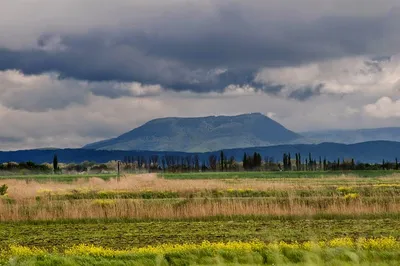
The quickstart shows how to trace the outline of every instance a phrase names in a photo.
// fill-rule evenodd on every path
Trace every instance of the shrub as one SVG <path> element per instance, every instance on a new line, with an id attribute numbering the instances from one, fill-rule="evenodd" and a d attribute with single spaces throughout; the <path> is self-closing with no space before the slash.
<path id="1" fill-rule="evenodd" d="M 0 186 L 0 195 L 2 196 L 6 194 L 8 189 L 8 186 L 6 184 L 2 184 L 4 185 Z"/>

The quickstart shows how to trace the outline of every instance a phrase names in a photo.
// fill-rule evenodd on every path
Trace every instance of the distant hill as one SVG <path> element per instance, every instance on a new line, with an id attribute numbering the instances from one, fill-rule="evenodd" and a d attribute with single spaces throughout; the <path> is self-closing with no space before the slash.
<path id="1" fill-rule="evenodd" d="M 316 143 L 330 142 L 350 144 L 353 143 L 357 143 L 369 141 L 385 140 L 388 141 L 400 141 L 400 127 L 389 127 L 385 128 L 362 129 L 352 130 L 331 130 L 321 131 L 307 132 L 299 133 L 303 136 L 308 139 L 309 142 Z"/>
<path id="2" fill-rule="evenodd" d="M 227 157 L 234 156 L 237 161 L 241 161 L 243 157 L 243 153 L 252 154 L 256 152 L 260 153 L 264 159 L 265 156 L 274 158 L 275 161 L 282 161 L 282 157 L 283 153 L 292 153 L 290 154 L 300 153 L 304 159 L 311 153 L 314 158 L 325 157 L 329 160 L 346 159 L 353 158 L 357 161 L 372 163 L 379 163 L 383 160 L 388 161 L 394 161 L 396 157 L 400 158 L 400 142 L 380 141 L 373 141 L 354 144 L 341 144 L 333 143 L 311 144 L 282 145 L 263 147 L 228 149 L 224 149 L 224 152 Z M 54 154 L 57 154 L 59 161 L 66 163 L 80 163 L 84 161 L 93 161 L 102 163 L 113 160 L 123 160 L 125 156 L 143 156 L 148 157 L 155 154 L 161 156 L 166 155 L 185 156 L 189 153 L 177 152 L 145 151 L 114 151 L 81 149 L 59 149 L 57 150 L 28 150 L 0 152 L 0 163 L 12 161 L 16 162 L 31 161 L 38 163 L 51 162 Z M 201 160 L 206 160 L 210 154 L 215 154 L 219 157 L 219 151 L 214 152 L 197 153 Z"/>
<path id="3" fill-rule="evenodd" d="M 201 152 L 212 151 L 223 149 L 264 146 L 293 143 L 300 141 L 302 137 L 298 134 L 291 131 L 270 118 L 259 113 L 253 113 L 234 116 L 214 116 L 191 118 L 163 118 L 152 120 L 139 127 L 132 130 L 118 137 L 86 145 L 83 149 L 108 150 L 137 150 L 170 151 Z"/>

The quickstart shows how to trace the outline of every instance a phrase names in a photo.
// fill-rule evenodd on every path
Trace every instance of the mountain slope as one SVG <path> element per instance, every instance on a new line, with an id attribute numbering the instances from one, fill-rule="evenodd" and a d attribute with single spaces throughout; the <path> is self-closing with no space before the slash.
<path id="1" fill-rule="evenodd" d="M 287 143 L 292 143 L 302 138 L 301 136 L 287 129 L 275 121 L 259 113 L 253 113 L 234 116 L 215 116 L 191 118 L 163 118 L 152 120 L 143 125 L 116 138 L 111 139 L 86 145 L 82 148 L 88 149 L 107 150 L 146 150 L 161 151 L 165 150 L 172 151 L 201 152 L 223 149 L 262 146 Z"/>
<path id="2" fill-rule="evenodd" d="M 384 140 L 391 141 L 400 141 L 400 127 L 389 127 L 385 128 L 360 129 L 354 130 L 332 130 L 309 132 L 304 132 L 300 134 L 314 143 L 331 142 L 350 144 L 355 143 L 370 141 Z"/>

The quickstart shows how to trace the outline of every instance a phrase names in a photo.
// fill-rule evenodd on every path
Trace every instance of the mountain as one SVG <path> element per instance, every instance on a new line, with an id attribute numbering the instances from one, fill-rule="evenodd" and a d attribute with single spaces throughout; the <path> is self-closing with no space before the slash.
<path id="1" fill-rule="evenodd" d="M 354 144 L 341 144 L 333 143 L 311 144 L 280 145 L 263 147 L 224 149 L 224 153 L 227 157 L 234 156 L 237 161 L 241 161 L 244 153 L 251 154 L 257 152 L 261 154 L 263 158 L 267 156 L 277 161 L 282 161 L 283 153 L 292 153 L 290 154 L 300 153 L 303 158 L 307 158 L 310 152 L 316 160 L 320 156 L 331 161 L 339 159 L 346 159 L 353 158 L 357 161 L 369 163 L 381 163 L 382 160 L 389 161 L 394 161 L 396 157 L 400 159 L 400 142 L 380 141 L 373 141 Z M 190 153 L 178 152 L 146 151 L 115 151 L 101 150 L 79 149 L 60 149 L 56 150 L 27 150 L 0 152 L 0 163 L 13 161 L 18 162 L 32 161 L 38 163 L 51 162 L 55 153 L 61 163 L 80 163 L 84 161 L 94 161 L 98 163 L 104 163 L 113 160 L 123 160 L 125 156 L 143 156 L 147 158 L 152 155 L 159 155 L 160 157 L 164 155 L 173 156 L 186 156 Z M 202 161 L 207 161 L 210 154 L 219 155 L 219 151 L 214 152 L 196 153 Z"/>
<path id="2" fill-rule="evenodd" d="M 101 141 L 84 146 L 83 149 L 108 150 L 141 150 L 164 151 L 174 151 L 197 152 L 213 151 L 221 149 L 237 148 L 263 146 L 282 144 L 294 143 L 302 138 L 300 135 L 289 130 L 275 121 L 259 113 L 253 113 L 234 116 L 214 116 L 190 118 L 163 118 L 152 120 L 143 125 L 115 138 Z"/>
<path id="3" fill-rule="evenodd" d="M 400 141 L 400 127 L 389 127 L 385 128 L 362 129 L 352 130 L 331 130 L 323 131 L 305 132 L 299 133 L 313 143 L 332 142 L 339 143 L 343 143 L 347 144 L 381 140 L 394 141 Z"/>

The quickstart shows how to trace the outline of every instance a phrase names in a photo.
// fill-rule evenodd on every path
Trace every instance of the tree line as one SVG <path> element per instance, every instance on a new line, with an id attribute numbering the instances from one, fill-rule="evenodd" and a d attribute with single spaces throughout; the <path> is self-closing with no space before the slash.
<path id="1" fill-rule="evenodd" d="M 347 159 L 328 160 L 324 157 L 319 156 L 315 157 L 310 153 L 304 157 L 299 153 L 292 154 L 288 153 L 284 153 L 281 160 L 277 160 L 272 157 L 266 156 L 263 158 L 261 154 L 256 152 L 250 154 L 244 153 L 242 159 L 237 161 L 234 156 L 227 156 L 223 150 L 218 153 L 214 153 L 205 158 L 196 154 L 180 155 L 166 155 L 160 156 L 156 154 L 148 156 L 141 155 L 131 156 L 126 156 L 120 161 L 123 171 L 174 172 L 187 172 L 228 171 L 232 172 L 237 171 L 340 171 L 363 170 L 399 170 L 400 166 L 397 157 L 392 162 L 383 160 L 379 163 L 370 164 L 357 161 L 353 158 Z M 55 154 L 51 164 L 38 164 L 30 161 L 17 163 L 10 162 L 0 164 L 0 171 L 8 172 L 25 171 L 37 173 L 87 172 L 85 171 L 100 172 L 114 170 L 112 166 L 90 162 L 63 164 L 62 170 L 58 162 L 58 158 Z"/>
<path id="2" fill-rule="evenodd" d="M 172 156 L 168 155 L 162 156 L 157 155 L 147 156 L 125 156 L 122 162 L 124 170 L 146 170 L 155 172 L 158 171 L 179 172 L 206 171 L 238 171 L 242 170 L 247 171 L 337 171 L 360 170 L 399 170 L 400 166 L 397 157 L 394 162 L 383 161 L 381 164 L 375 163 L 375 164 L 356 162 L 354 158 L 350 159 L 339 159 L 330 161 L 320 156 L 315 159 L 310 152 L 304 159 L 300 153 L 291 154 L 289 153 L 283 153 L 282 161 L 276 160 L 272 157 L 266 156 L 263 159 L 260 153 L 255 152 L 251 154 L 244 153 L 242 161 L 236 161 L 234 156 L 227 157 L 223 150 L 218 154 L 210 154 L 207 159 L 200 160 L 199 155 L 188 155 L 182 156 L 176 155 Z"/>

